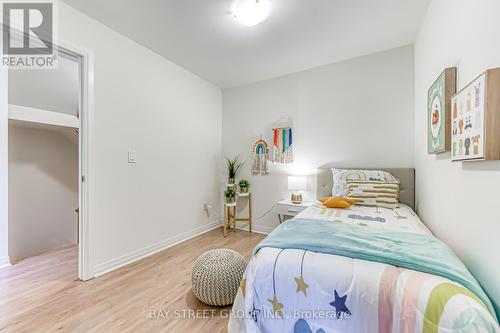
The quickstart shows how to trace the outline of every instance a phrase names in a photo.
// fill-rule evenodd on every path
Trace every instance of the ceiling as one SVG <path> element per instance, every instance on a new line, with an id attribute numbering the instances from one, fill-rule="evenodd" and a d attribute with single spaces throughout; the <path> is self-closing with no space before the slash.
<path id="1" fill-rule="evenodd" d="M 347 59 L 413 43 L 419 26 L 431 0 L 271 0 L 273 9 L 268 20 L 254 27 L 245 27 L 231 17 L 231 7 L 235 0 L 71 0 L 63 0 L 68 4 L 207 80 L 223 88 L 241 85 Z"/>

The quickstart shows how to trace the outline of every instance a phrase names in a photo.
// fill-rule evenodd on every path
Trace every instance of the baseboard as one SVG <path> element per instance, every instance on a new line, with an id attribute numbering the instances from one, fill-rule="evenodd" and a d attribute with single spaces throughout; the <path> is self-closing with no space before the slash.
<path id="1" fill-rule="evenodd" d="M 116 269 L 127 265 L 144 258 L 183 242 L 207 232 L 216 228 L 221 227 L 221 222 L 214 222 L 209 224 L 204 225 L 192 230 L 172 237 L 122 256 L 97 265 L 94 268 L 94 276 L 97 277 L 103 275 Z"/>
<path id="2" fill-rule="evenodd" d="M 6 267 L 11 266 L 11 264 L 8 256 L 4 256 L 6 257 L 0 257 L 0 268 L 2 268 Z"/>
<path id="3" fill-rule="evenodd" d="M 267 235 L 272 231 L 275 229 L 273 227 L 258 225 L 252 225 L 252 232 Z M 238 222 L 238 224 L 235 229 L 248 231 L 248 227 L 249 226 L 245 223 Z"/>

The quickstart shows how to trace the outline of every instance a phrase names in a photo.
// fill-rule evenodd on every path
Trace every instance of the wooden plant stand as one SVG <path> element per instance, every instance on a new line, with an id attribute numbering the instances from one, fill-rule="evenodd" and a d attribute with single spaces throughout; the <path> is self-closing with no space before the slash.
<path id="1" fill-rule="evenodd" d="M 248 193 L 237 193 L 237 198 L 244 197 L 248 198 L 248 217 L 242 217 L 238 216 L 236 211 L 238 199 L 235 203 L 228 204 L 226 202 L 224 205 L 224 237 L 228 236 L 226 231 L 231 229 L 231 224 L 233 227 L 233 232 L 236 228 L 236 222 L 248 222 L 249 232 L 252 232 L 252 195 L 249 191 Z"/>

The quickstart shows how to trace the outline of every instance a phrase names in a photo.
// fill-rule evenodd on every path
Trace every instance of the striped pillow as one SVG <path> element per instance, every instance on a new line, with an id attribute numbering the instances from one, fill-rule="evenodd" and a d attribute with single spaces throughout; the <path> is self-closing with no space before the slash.
<path id="1" fill-rule="evenodd" d="M 379 181 L 371 180 L 348 180 L 347 183 L 348 190 L 347 197 L 351 199 L 357 200 L 356 205 L 376 207 L 383 207 L 392 209 L 399 207 L 399 202 L 400 180 L 383 180 Z"/>

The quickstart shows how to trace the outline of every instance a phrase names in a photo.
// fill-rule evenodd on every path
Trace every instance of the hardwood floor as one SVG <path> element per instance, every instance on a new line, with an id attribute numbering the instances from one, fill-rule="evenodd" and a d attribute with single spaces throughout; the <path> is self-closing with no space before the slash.
<path id="1" fill-rule="evenodd" d="M 223 308 L 212 307 L 197 301 L 191 289 L 191 270 L 195 259 L 201 254 L 209 249 L 225 247 L 238 251 L 248 260 L 254 247 L 264 236 L 259 234 L 238 230 L 223 238 L 222 229 L 216 229 L 144 259 L 87 282 L 80 282 L 77 277 L 77 247 L 69 248 L 27 259 L 9 268 L 0 269 L 0 332 L 175 332 L 225 332 L 227 326 L 226 311 L 231 307 Z M 169 311 L 167 318 L 151 319 L 150 310 L 160 310 Z M 194 311 L 203 309 L 213 311 Z M 188 318 L 181 318 L 184 313 Z"/>

